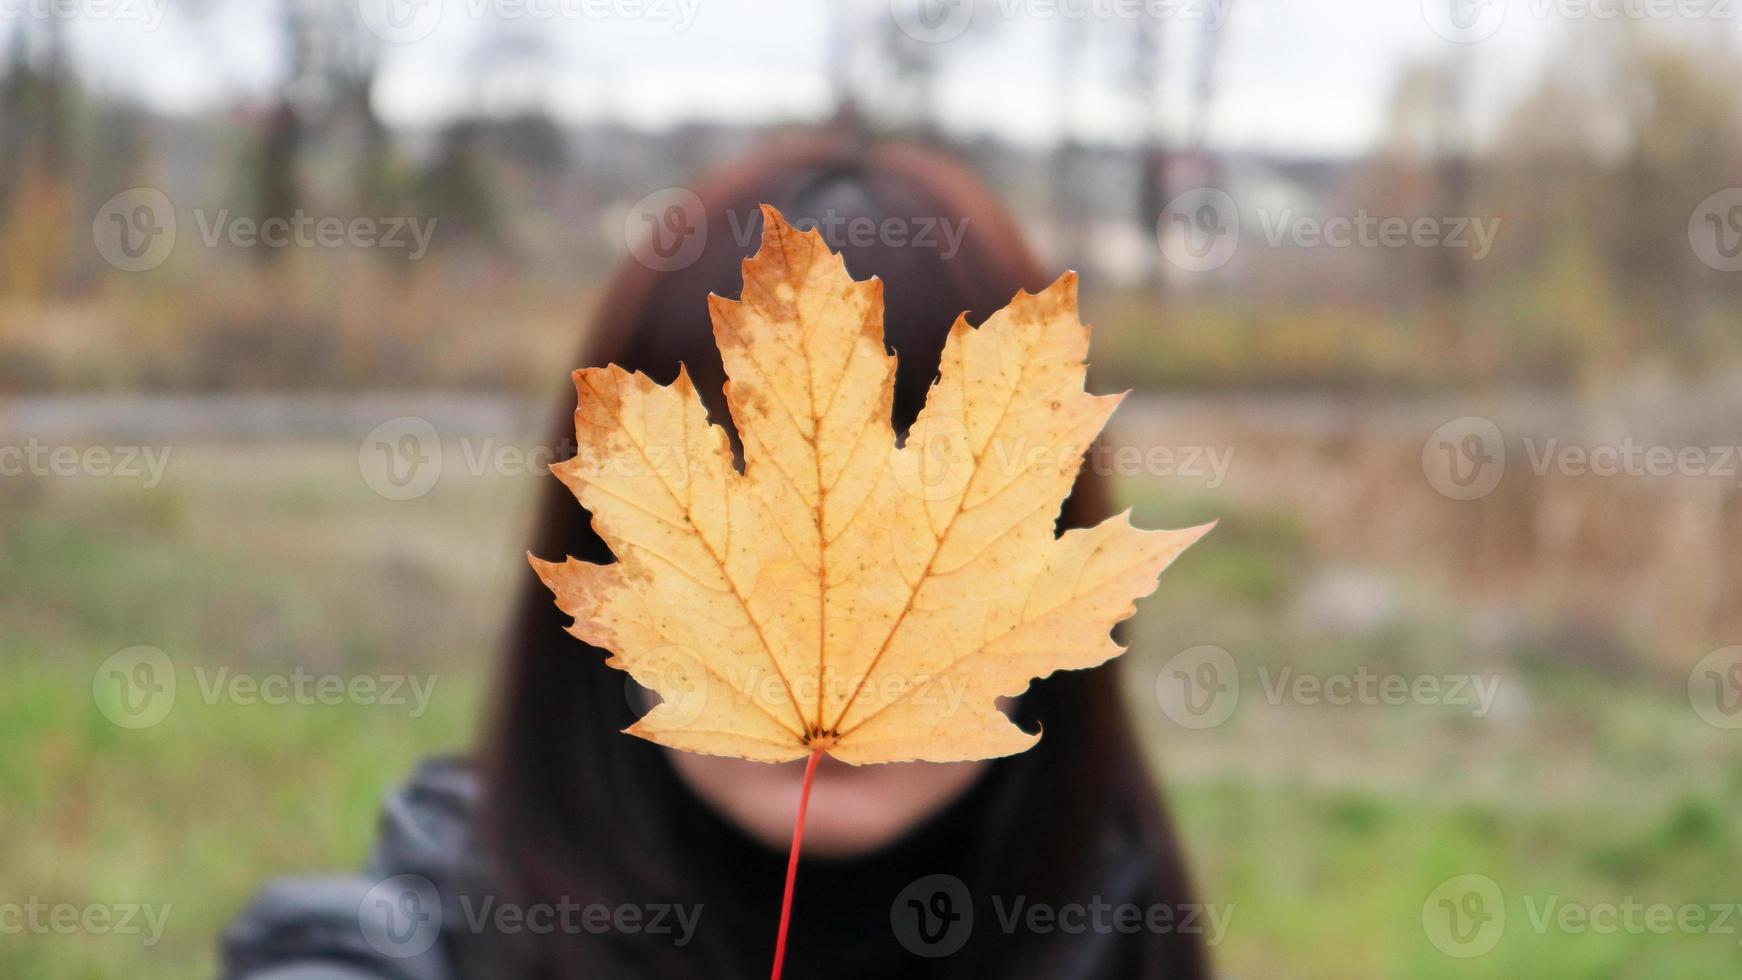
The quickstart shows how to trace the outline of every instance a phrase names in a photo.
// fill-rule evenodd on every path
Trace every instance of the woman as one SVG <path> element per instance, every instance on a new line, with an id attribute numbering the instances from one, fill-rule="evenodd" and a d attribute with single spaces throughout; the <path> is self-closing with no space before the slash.
<path id="1" fill-rule="evenodd" d="M 282 882 L 268 889 L 226 935 L 226 975 L 239 978 L 760 977 L 770 964 L 802 765 L 772 766 L 674 752 L 620 733 L 647 704 L 597 650 L 571 639 L 548 591 L 528 572 L 482 763 L 430 762 L 387 802 L 380 842 L 365 878 Z M 814 787 L 786 961 L 787 977 L 1193 978 L 1208 974 L 1199 933 L 1176 923 L 1191 899 L 1177 844 L 1138 754 L 1111 669 L 1062 673 L 1036 685 L 1011 707 L 1024 729 L 1045 725 L 1045 737 L 1026 754 L 978 764 L 845 767 L 826 759 Z M 582 364 L 614 362 L 668 381 L 685 362 L 715 421 L 730 428 L 704 297 L 738 293 L 741 261 L 759 240 L 758 204 L 771 203 L 797 224 L 816 223 L 856 277 L 885 281 L 887 343 L 900 354 L 894 401 L 897 431 L 913 422 L 937 368 L 946 329 L 960 310 L 978 322 L 1023 290 L 1048 283 L 1009 217 L 963 169 L 925 150 L 824 140 L 797 143 L 760 154 L 697 188 L 702 218 L 693 209 L 655 216 L 667 248 L 627 264 L 608 291 Z M 532 554 L 613 561 L 572 496 L 553 478 L 546 481 Z M 1107 514 L 1101 480 L 1085 473 L 1061 512 L 1060 528 L 1092 524 Z M 554 445 L 572 446 L 572 403 L 563 404 Z"/>

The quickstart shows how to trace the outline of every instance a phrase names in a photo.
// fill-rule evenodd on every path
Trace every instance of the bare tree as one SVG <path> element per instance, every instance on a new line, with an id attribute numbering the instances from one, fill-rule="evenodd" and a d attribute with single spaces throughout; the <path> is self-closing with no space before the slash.
<path id="1" fill-rule="evenodd" d="M 1471 217 L 1474 158 L 1474 140 L 1470 128 L 1470 96 L 1475 74 L 1475 44 L 1455 45 L 1455 51 L 1443 71 L 1434 120 L 1435 182 L 1438 214 L 1448 217 Z M 1432 249 L 1431 283 L 1437 324 L 1449 349 L 1458 350 L 1467 331 L 1467 298 L 1470 262 L 1464 251 L 1448 248 Z"/>
<path id="2" fill-rule="evenodd" d="M 1056 78 L 1054 89 L 1057 95 L 1055 123 L 1056 138 L 1051 163 L 1050 186 L 1054 226 L 1063 260 L 1072 267 L 1080 267 L 1083 261 L 1087 233 L 1085 218 L 1090 204 L 1085 182 L 1079 178 L 1084 154 L 1074 123 L 1076 112 L 1076 94 L 1081 81 L 1088 36 L 1086 19 L 1079 18 L 1066 21 L 1056 34 Z"/>
<path id="3" fill-rule="evenodd" d="M 1160 94 L 1165 64 L 1166 33 L 1161 18 L 1146 16 L 1140 18 L 1132 37 L 1131 61 L 1128 78 L 1136 114 L 1137 166 L 1136 220 L 1141 234 L 1154 246 L 1157 226 L 1169 197 L 1168 161 L 1164 144 Z M 1158 248 L 1154 248 L 1147 273 L 1149 287 L 1160 295 L 1166 285 L 1162 270 L 1163 259 Z"/>

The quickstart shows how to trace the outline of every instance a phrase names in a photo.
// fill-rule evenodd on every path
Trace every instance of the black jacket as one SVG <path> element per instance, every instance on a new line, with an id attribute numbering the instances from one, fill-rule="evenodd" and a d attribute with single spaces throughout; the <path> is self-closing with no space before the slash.
<path id="1" fill-rule="evenodd" d="M 453 950 L 439 940 L 426 946 L 427 932 L 411 916 L 428 897 L 423 881 L 438 891 L 474 872 L 478 852 L 471 828 L 480 790 L 475 775 L 461 760 L 437 759 L 422 763 L 407 782 L 387 795 L 380 818 L 379 837 L 362 874 L 284 878 L 269 883 L 224 933 L 222 941 L 222 977 L 252 980 L 461 980 Z"/>
<path id="2" fill-rule="evenodd" d="M 380 820 L 379 837 L 362 874 L 287 878 L 269 883 L 226 931 L 222 939 L 222 977 L 226 980 L 459 980 L 505 976 L 503 951 L 471 939 L 477 929 L 454 928 L 476 914 L 476 906 L 462 907 L 455 897 L 489 892 L 488 873 L 472 826 L 480 795 L 477 777 L 465 762 L 441 758 L 423 763 L 406 783 L 386 795 Z M 1048 946 L 1044 967 L 1030 963 L 1046 980 L 1106 980 L 1159 974 L 1141 965 L 1147 958 L 1144 940 L 1127 932 L 1089 930 Z M 1095 901 L 1143 905 L 1150 893 L 1149 863 L 1129 847 L 1112 846 L 1104 852 L 1106 862 L 1089 877 Z M 925 959 L 894 948 L 898 960 L 884 965 L 874 954 L 856 958 L 857 976 L 950 975 L 951 958 Z M 972 930 L 998 941 L 993 910 L 970 898 Z M 883 924 L 870 931 L 857 921 L 858 933 L 876 931 L 888 946 L 886 928 L 894 928 L 888 897 L 876 898 Z M 806 872 L 821 891 L 831 872 L 825 865 Z M 911 903 L 921 916 L 941 900 L 928 894 L 924 903 Z M 915 942 L 949 942 L 940 934 L 926 939 L 902 938 L 909 952 Z M 803 977 L 794 961 L 787 972 Z"/>

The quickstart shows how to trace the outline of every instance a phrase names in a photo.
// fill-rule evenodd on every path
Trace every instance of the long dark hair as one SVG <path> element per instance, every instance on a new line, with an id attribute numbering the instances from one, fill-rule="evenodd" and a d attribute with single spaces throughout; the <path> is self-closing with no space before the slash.
<path id="1" fill-rule="evenodd" d="M 516 944 L 524 976 L 753 976 L 765 968 L 782 882 L 725 880 L 681 811 L 702 806 L 678 780 L 658 746 L 618 733 L 634 720 L 622 673 L 604 665 L 605 654 L 571 639 L 548 591 L 526 571 L 484 759 L 486 840 L 491 848 L 495 888 L 520 903 L 698 903 L 733 920 L 735 929 L 699 934 L 687 948 L 625 936 L 547 936 Z M 850 235 L 832 241 L 857 279 L 875 274 L 885 282 L 887 343 L 901 355 L 893 399 L 897 431 L 912 423 L 937 368 L 946 330 L 959 311 L 978 323 L 1022 289 L 1038 290 L 1049 282 L 1011 218 L 964 168 L 930 150 L 823 138 L 772 147 L 696 186 L 705 243 L 691 263 L 667 272 L 628 260 L 605 292 L 595 328 L 576 366 L 617 363 L 667 382 L 684 361 L 714 420 L 732 429 L 721 395 L 722 367 L 711 338 L 704 296 L 737 294 L 740 262 L 759 240 L 758 204 L 771 203 L 796 222 L 838 219 L 899 219 L 907 239 L 899 244 Z M 1112 879 L 1134 879 L 1143 902 L 1177 907 L 1192 901 L 1179 849 L 1135 743 L 1112 670 L 1064 671 L 1034 686 L 1017 705 L 1017 719 L 1027 730 L 1044 723 L 1045 735 L 1032 751 L 995 762 L 973 792 L 964 877 L 978 895 L 1024 896 L 1028 902 L 1086 902 L 1106 887 L 1109 854 L 1123 863 Z M 1070 976 L 1069 936 L 999 935 L 991 930 L 948 960 L 948 976 Z M 553 478 L 546 481 L 529 550 L 546 559 L 614 560 L 574 498 Z M 1124 941 L 1119 976 L 1205 976 L 1205 952 L 1195 934 L 1159 931 Z M 1061 528 L 1092 524 L 1108 514 L 1103 482 L 1085 469 L 1060 516 Z M 565 400 L 554 426 L 554 447 L 572 444 L 572 401 Z M 938 222 L 962 230 L 953 249 Z M 909 976 L 922 975 L 928 961 L 915 958 Z M 886 912 L 865 931 L 889 929 Z M 917 239 L 930 226 L 929 247 Z"/>

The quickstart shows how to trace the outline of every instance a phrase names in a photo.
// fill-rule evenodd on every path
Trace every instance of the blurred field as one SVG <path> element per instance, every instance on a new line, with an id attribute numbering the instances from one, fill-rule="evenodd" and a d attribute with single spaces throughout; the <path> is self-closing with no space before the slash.
<path id="1" fill-rule="evenodd" d="M 510 573 L 519 568 L 519 487 L 462 479 L 418 501 L 388 502 L 359 480 L 355 441 L 259 446 L 177 445 L 163 485 L 150 494 L 110 481 L 0 484 L 9 496 L 34 495 L 27 509 L 8 499 L 0 526 L 0 653 L 8 681 L 0 687 L 0 829 L 12 844 L 0 856 L 0 890 L 49 902 L 170 905 L 169 925 L 159 946 L 143 949 L 139 936 L 40 936 L 0 943 L 0 975 L 11 977 L 186 977 L 212 974 L 215 935 L 268 874 L 353 868 L 365 854 L 381 793 L 427 753 L 465 749 L 472 737 L 483 678 L 492 661 Z M 222 665 L 260 675 L 303 669 L 342 675 L 411 673 L 436 684 L 426 712 L 413 719 L 411 706 L 205 703 L 195 669 Z M 139 643 L 159 647 L 176 663 L 176 705 L 163 723 L 139 731 L 120 728 L 101 715 L 92 696 L 92 674 L 108 654 Z"/>
<path id="2" fill-rule="evenodd" d="M 1222 515 L 1201 553 L 1180 561 L 1144 608 L 1127 672 L 1137 715 L 1149 736 L 1207 896 L 1234 904 L 1234 924 L 1217 955 L 1230 977 L 1711 977 L 1736 975 L 1737 935 L 1597 935 L 1533 930 L 1528 895 L 1539 910 L 1550 895 L 1566 902 L 1733 903 L 1742 797 L 1742 745 L 1699 720 L 1688 707 L 1685 669 L 1605 668 L 1526 635 L 1495 642 L 1466 607 L 1417 580 L 1394 580 L 1402 606 L 1358 625 L 1317 623 L 1302 601 L 1327 569 L 1288 533 L 1297 524 L 1287 513 L 1228 509 L 1204 498 L 1132 487 L 1138 517 L 1169 524 Z M 1410 676 L 1480 673 L 1499 677 L 1497 707 L 1482 720 L 1456 705 L 1269 705 L 1256 671 L 1288 669 L 1318 674 L 1365 669 Z M 1201 642 L 1226 647 L 1241 666 L 1240 704 L 1226 724 L 1202 732 L 1179 726 L 1156 710 L 1153 683 L 1168 655 Z M 1472 872 L 1495 879 L 1506 899 L 1506 931 L 1498 946 L 1477 960 L 1451 959 L 1430 946 L 1421 920 L 1424 901 L 1440 882 Z"/>
<path id="3" fill-rule="evenodd" d="M 985 3 L 913 4 L 712 2 L 682 26 L 650 16 L 669 4 L 604 4 L 623 16 L 542 20 L 524 3 L 411 4 L 442 23 L 420 40 L 382 26 L 355 0 L 180 0 L 173 4 L 17 4 L 0 17 L 0 830 L 0 977 L 178 978 L 212 973 L 216 934 L 266 877 L 354 867 L 367 848 L 379 795 L 421 756 L 472 744 L 515 584 L 538 469 L 493 451 L 526 449 L 554 404 L 615 267 L 667 268 L 664 245 L 738 233 L 684 200 L 711 169 L 798 134 L 875 158 L 893 142 L 935 148 L 986 183 L 1050 271 L 1079 270 L 1097 391 L 1133 389 L 1108 446 L 1199 453 L 1121 470 L 1119 492 L 1152 527 L 1222 520 L 1145 605 L 1121 669 L 1208 902 L 1234 908 L 1219 970 L 1231 978 L 1742 977 L 1742 913 L 1701 927 L 1600 929 L 1535 920 L 1542 907 L 1738 907 L 1742 844 L 1742 315 L 1742 35 L 1715 4 L 1455 4 L 1494 33 L 1448 29 L 1439 4 Z M 435 685 L 429 704 L 253 704 L 207 685 L 219 669 L 244 679 L 408 677 Z M 1271 685 L 1283 672 L 1308 681 L 1482 679 L 1498 685 L 1480 714 L 1445 698 L 1341 706 Z M 20 903 L 170 908 L 160 944 L 92 929 L 6 931 Z M 1468 874 L 1493 882 L 1505 931 L 1485 953 L 1432 933 L 1465 912 L 1438 890 Z M 18 472 L 19 454 L 94 447 L 171 451 L 162 485 L 37 460 Z M 109 686 L 160 650 L 179 685 L 166 719 L 138 729 L 114 721 L 137 686 Z M 369 465 L 430 453 L 406 421 L 432 429 L 447 459 L 427 494 L 368 479 Z M 1591 454 L 1623 444 L 1698 456 L 1697 473 L 1599 475 Z M 264 227 L 335 223 L 346 233 L 271 240 Z M 429 233 L 415 249 L 385 240 L 405 223 Z M 1463 500 L 1462 466 L 1498 481 Z M 1330 235 L 1379 222 L 1409 236 Z M 922 247 L 905 220 L 890 247 Z"/>
<path id="4" fill-rule="evenodd" d="M 1551 630 L 1499 628 L 1452 584 L 1367 561 L 1320 539 L 1306 496 L 1268 482 L 1264 468 L 1237 456 L 1226 486 L 1207 491 L 1202 479 L 1130 477 L 1120 484 L 1140 523 L 1177 526 L 1219 516 L 1220 528 L 1170 572 L 1141 613 L 1133 653 L 1123 665 L 1135 713 L 1163 773 L 1207 900 L 1235 907 L 1217 962 L 1230 977 L 1645 977 L 1734 975 L 1736 936 L 1536 933 L 1520 897 L 1558 895 L 1563 901 L 1732 902 L 1741 847 L 1742 746 L 1688 710 L 1684 651 L 1631 651 L 1620 665 L 1591 662 Z M 426 497 L 396 502 L 373 494 L 359 476 L 356 438 L 177 443 L 162 486 L 144 493 L 120 480 L 54 479 L 0 482 L 0 650 L 8 681 L 0 690 L 0 817 L 0 891 L 52 901 L 170 905 L 168 929 L 154 949 L 132 936 L 53 936 L 0 944 L 0 976 L 169 978 L 209 974 L 216 932 L 268 875 L 354 867 L 367 847 L 379 794 L 423 754 L 466 747 L 473 734 L 510 586 L 524 573 L 519 554 L 534 475 L 452 468 Z M 1267 704 L 1255 671 L 1289 666 L 1321 674 L 1360 667 L 1403 674 L 1496 673 L 1502 697 L 1483 720 L 1458 707 Z M 193 671 L 225 664 L 259 674 L 293 670 L 430 675 L 438 685 L 425 715 L 386 705 L 265 707 L 203 702 Z M 1468 962 L 1441 955 L 1423 935 L 1421 904 L 1439 882 L 1466 872 L 1492 876 L 1508 896 L 1508 931 L 1493 953 Z M 181 688 L 164 723 L 134 732 L 107 722 L 90 695 L 94 668 L 111 653 L 141 643 L 162 648 L 175 662 Z M 1205 642 L 1227 649 L 1241 666 L 1242 702 L 1225 725 L 1193 731 L 1157 708 L 1156 674 L 1177 651 Z M 1122 430 L 1130 440 L 1165 439 L 1177 414 L 1149 405 Z M 1450 507 L 1417 479 L 1426 498 L 1397 506 Z M 1545 609 L 1518 602 L 1512 614 L 1526 624 Z"/>

